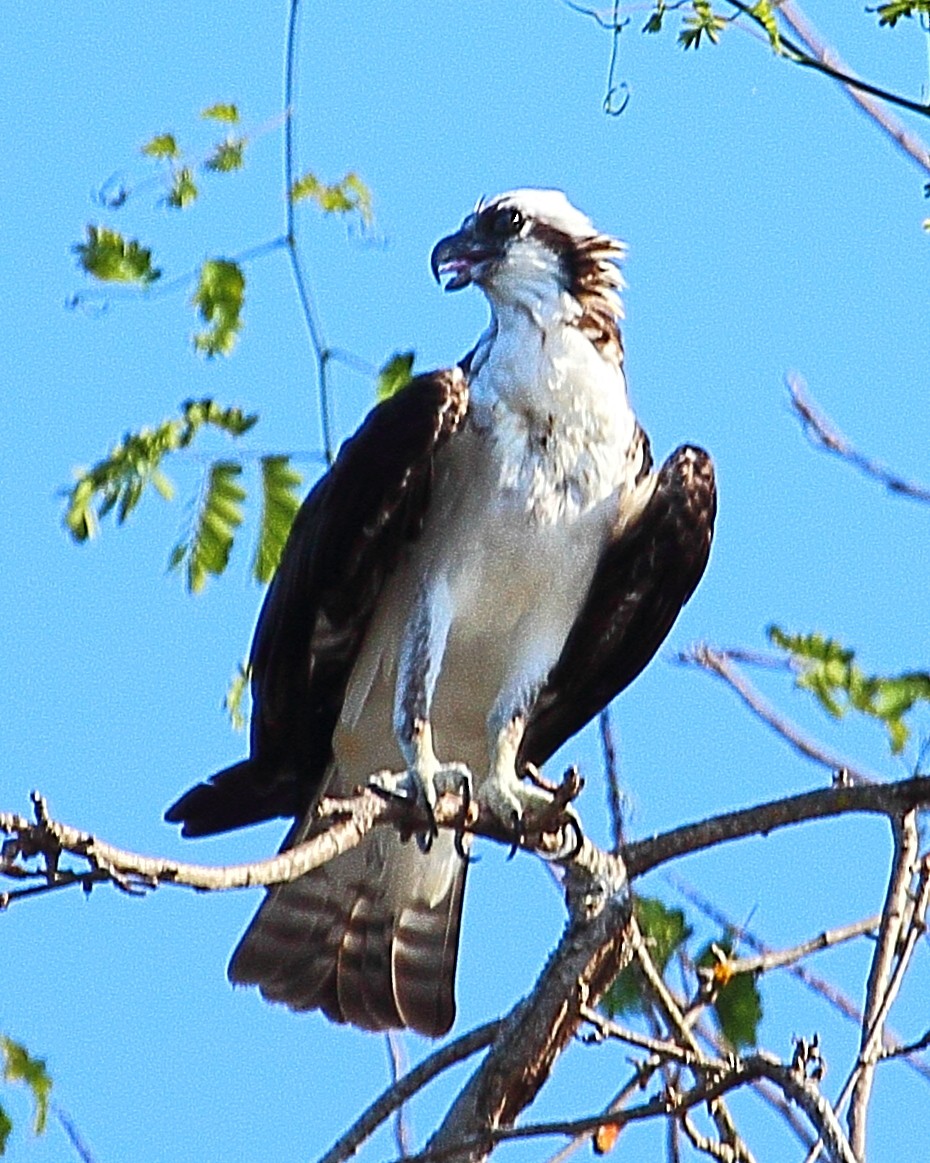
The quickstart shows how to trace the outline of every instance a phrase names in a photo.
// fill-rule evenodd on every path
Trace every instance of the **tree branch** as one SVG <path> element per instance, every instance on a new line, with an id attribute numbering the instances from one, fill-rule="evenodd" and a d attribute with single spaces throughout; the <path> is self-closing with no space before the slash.
<path id="1" fill-rule="evenodd" d="M 790 375 L 787 380 L 792 405 L 801 422 L 805 434 L 814 445 L 838 456 L 884 486 L 893 493 L 924 503 L 930 503 L 930 488 L 903 478 L 879 462 L 857 451 L 848 439 L 817 406 L 808 393 L 804 380 L 799 375 Z"/>
<path id="2" fill-rule="evenodd" d="M 911 937 L 915 932 L 915 919 L 922 926 L 922 918 L 908 908 L 919 845 L 916 812 L 910 811 L 893 821 L 895 857 L 882 917 L 882 923 L 869 974 L 857 1079 L 853 1088 L 848 1119 L 850 1140 L 857 1157 L 865 1158 L 866 1120 L 876 1061 L 882 1040 L 885 1020 L 903 979 L 903 974 L 910 957 L 905 930 L 909 926 Z M 923 898 L 930 878 L 926 875 L 930 865 L 925 865 Z M 918 905 L 926 913 L 927 903 L 924 899 Z"/>
<path id="3" fill-rule="evenodd" d="M 660 835 L 628 844 L 624 852 L 630 879 L 635 878 L 675 858 L 711 847 L 723 841 L 754 835 L 766 835 L 774 830 L 804 821 L 827 818 L 852 812 L 861 812 L 893 816 L 930 803 L 930 776 L 917 776 L 900 782 L 854 786 L 839 786 L 801 794 L 725 814 L 674 829 Z"/>
<path id="4" fill-rule="evenodd" d="M 356 1121 L 320 1159 L 318 1163 L 342 1163 L 353 1155 L 361 1145 L 393 1113 L 443 1071 L 490 1044 L 502 1025 L 499 1020 L 490 1022 L 471 1031 L 442 1047 L 387 1089 Z"/>
<path id="5" fill-rule="evenodd" d="M 840 757 L 833 754 L 804 735 L 799 728 L 776 712 L 752 684 L 730 664 L 738 652 L 722 651 L 701 642 L 688 650 L 679 653 L 676 660 L 685 665 L 695 665 L 719 677 L 731 687 L 751 711 L 784 739 L 795 751 L 834 772 L 844 772 L 844 778 L 855 783 L 881 783 L 879 775 L 859 770 Z"/>

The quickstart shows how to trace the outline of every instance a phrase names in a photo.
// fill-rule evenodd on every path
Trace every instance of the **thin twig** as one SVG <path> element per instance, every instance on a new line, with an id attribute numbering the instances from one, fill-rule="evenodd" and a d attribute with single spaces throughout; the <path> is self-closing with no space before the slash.
<path id="1" fill-rule="evenodd" d="M 761 954 L 768 954 L 774 951 L 758 938 L 753 932 L 731 918 L 691 886 L 670 872 L 665 872 L 665 879 L 681 894 L 715 924 L 734 933 L 740 941 Z M 787 971 L 806 987 L 819 996 L 846 1018 L 861 1027 L 863 1020 L 862 1011 L 832 983 L 814 973 L 806 965 L 794 964 L 787 967 Z M 930 1081 L 930 1066 L 917 1057 L 917 1051 L 903 1047 L 899 1038 L 886 1030 L 885 1052 L 891 1056 L 904 1056 L 905 1063 L 926 1080 Z"/>
<path id="2" fill-rule="evenodd" d="M 807 737 L 797 726 L 777 712 L 760 693 L 731 663 L 731 656 L 703 643 L 699 643 L 687 651 L 680 652 L 676 661 L 686 665 L 696 665 L 724 680 L 759 719 L 766 723 L 797 752 L 834 772 L 843 772 L 853 783 L 873 783 L 881 781 L 878 775 L 860 770 Z"/>
<path id="3" fill-rule="evenodd" d="M 490 1044 L 500 1029 L 501 1021 L 492 1021 L 465 1034 L 439 1049 L 391 1086 L 371 1104 L 368 1108 L 319 1161 L 319 1163 L 341 1163 L 350 1158 L 386 1119 L 442 1072 Z"/>
<path id="4" fill-rule="evenodd" d="M 897 146 L 925 171 L 930 173 L 930 152 L 922 140 L 891 115 L 889 111 L 871 96 L 870 92 L 883 101 L 890 101 L 893 96 L 881 90 L 867 89 L 860 82 L 852 83 L 851 71 L 836 51 L 827 45 L 802 11 L 792 0 L 781 0 L 777 8 L 778 15 L 790 26 L 818 61 L 824 66 L 824 71 L 840 83 L 847 94 Z M 917 112 L 930 112 L 924 105 Z"/>
<path id="5" fill-rule="evenodd" d="M 731 1062 L 712 1080 L 682 1092 L 664 1092 L 637 1106 L 605 1115 L 601 1113 L 578 1119 L 531 1124 L 520 1127 L 499 1127 L 461 1137 L 454 1141 L 432 1145 L 419 1154 L 411 1157 L 406 1163 L 437 1163 L 455 1157 L 483 1157 L 498 1143 L 520 1139 L 557 1135 L 574 1137 L 595 1131 L 606 1123 L 622 1127 L 634 1122 L 657 1118 L 679 1117 L 701 1105 L 714 1102 L 731 1091 L 761 1078 L 767 1078 L 784 1091 L 788 1097 L 803 1109 L 817 1129 L 823 1131 L 831 1158 L 837 1163 L 858 1163 L 829 1104 L 820 1093 L 812 1079 L 802 1077 L 794 1064 L 786 1065 L 768 1054 L 760 1052 Z"/>
<path id="6" fill-rule="evenodd" d="M 604 759 L 604 768 L 606 780 L 608 808 L 611 822 L 612 838 L 612 851 L 619 852 L 624 842 L 623 804 L 624 798 L 620 780 L 618 756 L 614 738 L 609 705 L 600 712 L 598 722 Z"/>
<path id="7" fill-rule="evenodd" d="M 396 1085 L 407 1071 L 408 1064 L 404 1045 L 399 1031 L 388 1030 L 385 1037 L 391 1069 L 392 1087 Z M 411 1137 L 406 1115 L 406 1108 L 402 1102 L 394 1111 L 394 1127 L 395 1143 L 399 1157 L 406 1158 L 411 1153 L 410 1146 Z"/>
<path id="8" fill-rule="evenodd" d="M 290 267 L 305 325 L 317 363 L 318 400 L 322 438 L 327 462 L 332 464 L 334 453 L 329 413 L 328 366 L 330 358 L 316 310 L 308 277 L 303 268 L 298 249 L 297 220 L 292 193 L 296 177 L 295 104 L 298 28 L 300 0 L 290 0 L 288 12 L 285 57 L 284 90 L 283 100 L 285 113 L 283 164 L 284 170 L 285 224 L 285 238 Z"/>
<path id="9" fill-rule="evenodd" d="M 824 46 L 820 45 L 820 53 L 812 47 L 813 56 L 781 32 L 780 45 L 782 55 L 787 59 L 801 66 L 810 68 L 827 76 L 841 84 L 848 92 L 870 96 L 923 116 L 930 116 L 930 105 L 915 101 L 861 79 L 847 69 L 838 56 Z M 764 28 L 763 20 L 751 7 L 740 0 L 727 0 L 731 7 Z M 922 159 L 915 155 L 916 160 L 926 169 L 930 170 L 927 151 L 924 146 Z M 796 8 L 791 13 L 800 25 L 804 18 Z M 816 35 L 808 23 L 804 25 L 806 30 L 814 39 Z M 860 101 L 864 108 L 866 102 Z"/>
<path id="10" fill-rule="evenodd" d="M 822 931 L 814 937 L 791 948 L 780 950 L 771 950 L 753 957 L 727 958 L 727 971 L 733 975 L 766 972 L 775 968 L 792 967 L 794 963 L 812 954 L 838 945 L 877 930 L 881 922 L 881 915 L 876 915 L 846 925 Z"/>
<path id="11" fill-rule="evenodd" d="M 792 405 L 802 424 L 805 434 L 814 445 L 832 453 L 851 464 L 867 476 L 877 481 L 893 493 L 924 503 L 930 503 L 930 488 L 902 477 L 879 462 L 860 453 L 847 438 L 818 407 L 809 395 L 804 379 L 797 375 L 790 375 L 787 380 Z"/>

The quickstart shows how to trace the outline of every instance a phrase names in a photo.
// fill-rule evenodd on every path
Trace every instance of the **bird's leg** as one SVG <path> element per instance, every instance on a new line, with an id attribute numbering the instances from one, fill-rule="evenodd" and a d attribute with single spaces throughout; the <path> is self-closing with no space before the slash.
<path id="1" fill-rule="evenodd" d="M 429 588 L 420 587 L 405 633 L 399 658 L 393 717 L 395 735 L 407 766 L 405 771 L 398 773 L 384 773 L 371 780 L 374 790 L 416 802 L 429 818 L 429 830 L 416 838 L 423 851 L 428 850 L 437 833 L 433 810 L 438 798 L 447 791 L 470 792 L 470 773 L 462 763 L 441 764 L 435 753 L 429 715 L 451 622 L 451 607 L 444 583 L 438 582 Z"/>
<path id="2" fill-rule="evenodd" d="M 488 719 L 488 738 L 490 769 L 488 777 L 478 790 L 478 798 L 501 822 L 513 829 L 515 846 L 522 842 L 537 821 L 543 830 L 557 822 L 556 818 L 574 827 L 576 834 L 580 833 L 580 822 L 556 789 L 534 771 L 529 783 L 522 779 L 523 772 L 517 770 L 517 761 L 530 709 L 545 681 L 545 671 L 528 665 L 513 684 L 501 692 Z M 542 678 L 527 678 L 538 670 L 542 672 Z"/>
<path id="3" fill-rule="evenodd" d="M 517 689 L 501 693 L 488 719 L 489 774 L 478 790 L 478 798 L 501 822 L 513 827 L 519 839 L 525 834 L 525 817 L 547 806 L 551 801 L 551 795 L 537 786 L 524 783 L 517 772 L 516 762 L 526 725 L 528 712 L 538 687 L 522 681 Z"/>

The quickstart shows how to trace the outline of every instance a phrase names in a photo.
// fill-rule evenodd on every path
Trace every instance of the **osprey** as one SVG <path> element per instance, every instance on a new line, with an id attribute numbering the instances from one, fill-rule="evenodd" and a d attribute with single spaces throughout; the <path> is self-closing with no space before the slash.
<path id="1" fill-rule="evenodd" d="M 601 232 L 558 191 L 522 189 L 484 201 L 432 252 L 432 271 L 452 291 L 474 283 L 489 299 L 490 325 L 459 366 L 421 375 L 373 410 L 302 504 L 261 612 L 251 653 L 253 710 L 249 757 L 188 791 L 165 814 L 189 836 L 211 834 L 277 816 L 295 817 L 285 848 L 309 834 L 319 797 L 348 795 L 383 768 L 401 772 L 393 787 L 428 804 L 471 771 L 473 796 L 514 827 L 548 797 L 521 778 L 528 764 L 540 765 L 636 677 L 656 652 L 706 568 L 716 507 L 713 466 L 704 450 L 683 445 L 654 471 L 649 442 L 628 401 L 619 328 L 622 244 Z M 448 830 L 418 845 L 383 827 L 320 869 L 270 890 L 230 961 L 232 982 L 257 984 L 265 998 L 372 1030 L 406 1026 L 432 1037 L 446 1033 L 455 1018 L 454 983 L 466 867 Z"/>

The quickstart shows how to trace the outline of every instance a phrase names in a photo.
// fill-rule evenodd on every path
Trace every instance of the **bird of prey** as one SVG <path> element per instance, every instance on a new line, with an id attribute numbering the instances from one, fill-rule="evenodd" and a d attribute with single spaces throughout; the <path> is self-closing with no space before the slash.
<path id="1" fill-rule="evenodd" d="M 302 504 L 259 618 L 251 654 L 253 710 L 249 757 L 188 791 L 165 814 L 191 837 L 214 833 L 278 816 L 295 818 L 285 848 L 309 834 L 318 798 L 351 794 L 376 771 L 399 771 L 395 790 L 429 804 L 472 772 L 472 795 L 507 825 L 518 826 L 547 796 L 521 776 L 544 761 L 638 675 L 656 652 L 704 573 L 717 505 L 712 461 L 699 447 L 681 446 L 657 469 L 627 395 L 620 328 L 623 244 L 600 231 L 557 190 L 519 189 L 483 201 L 432 251 L 432 272 L 451 291 L 475 284 L 489 300 L 490 323 L 472 351 L 453 368 L 422 374 L 373 410 Z M 466 867 L 448 830 L 419 845 L 380 827 L 359 845 L 293 882 L 272 887 L 230 960 L 232 982 L 257 984 L 265 998 L 372 1030 L 407 1027 L 433 1037 L 446 1033 L 455 1018 L 454 983 Z"/>

